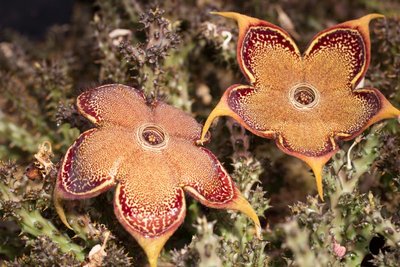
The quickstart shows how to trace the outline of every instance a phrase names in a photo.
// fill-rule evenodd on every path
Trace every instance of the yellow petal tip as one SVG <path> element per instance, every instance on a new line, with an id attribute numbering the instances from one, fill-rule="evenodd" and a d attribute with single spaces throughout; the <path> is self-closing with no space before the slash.
<path id="1" fill-rule="evenodd" d="M 360 25 L 363 25 L 368 26 L 371 20 L 380 18 L 384 18 L 385 16 L 381 14 L 373 13 L 371 14 L 369 14 L 364 16 L 359 19 L 358 20 Z"/>
<path id="2" fill-rule="evenodd" d="M 322 174 L 323 172 L 323 168 L 326 163 L 330 158 L 330 156 L 325 156 L 327 157 L 315 158 L 307 158 L 303 159 L 311 168 L 315 176 L 318 194 L 322 202 L 323 200 L 324 202 L 323 183 L 323 178 Z"/>
<path id="3" fill-rule="evenodd" d="M 258 217 L 255 211 L 247 200 L 237 191 L 237 197 L 233 200 L 233 204 L 230 208 L 237 210 L 241 212 L 250 218 L 253 222 L 255 226 L 256 234 L 257 238 L 262 241 L 262 230 L 260 222 Z"/>
<path id="4" fill-rule="evenodd" d="M 201 144 L 201 146 L 204 142 L 208 141 L 208 138 L 206 138 L 206 135 L 211 126 L 213 121 L 218 117 L 221 116 L 226 116 L 231 114 L 230 110 L 225 103 L 223 98 L 213 110 L 208 117 L 205 123 L 204 124 L 201 135 L 200 140 L 196 141 L 197 144 Z"/>
<path id="5" fill-rule="evenodd" d="M 370 20 L 378 18 L 384 18 L 385 16 L 381 14 L 377 13 L 373 13 L 369 14 L 361 18 L 365 18 L 365 19 L 370 21 Z"/>
<path id="6" fill-rule="evenodd" d="M 255 18 L 250 17 L 236 12 L 209 12 L 212 14 L 221 16 L 235 20 L 238 24 L 241 31 L 245 29 L 249 24 L 259 22 L 259 20 Z"/>
<path id="7" fill-rule="evenodd" d="M 160 253 L 165 244 L 169 238 L 171 236 L 172 232 L 166 232 L 161 235 L 154 238 L 147 237 L 136 235 L 136 239 L 145 252 L 147 256 L 149 264 L 150 267 L 157 267 L 158 259 Z"/>
<path id="8" fill-rule="evenodd" d="M 65 212 L 62 206 L 62 200 L 58 197 L 57 193 L 54 193 L 54 203 L 55 209 L 60 219 L 66 227 L 72 230 L 74 230 L 73 229 L 68 222 L 67 218 L 66 217 Z"/>
<path id="9" fill-rule="evenodd" d="M 324 201 L 323 189 L 322 176 L 320 171 L 319 173 L 315 173 L 315 175 L 317 187 L 318 194 L 322 202 L 323 201 Z"/>
<path id="10" fill-rule="evenodd" d="M 234 12 L 213 11 L 211 12 L 210 13 L 210 14 L 222 16 L 228 18 L 234 19 L 237 20 L 239 16 L 243 16 L 241 14 Z"/>
<path id="11" fill-rule="evenodd" d="M 353 22 L 355 26 L 361 26 L 362 28 L 364 27 L 368 27 L 369 24 L 371 20 L 380 18 L 384 18 L 385 16 L 381 14 L 373 13 L 364 16 L 351 22 Z"/>

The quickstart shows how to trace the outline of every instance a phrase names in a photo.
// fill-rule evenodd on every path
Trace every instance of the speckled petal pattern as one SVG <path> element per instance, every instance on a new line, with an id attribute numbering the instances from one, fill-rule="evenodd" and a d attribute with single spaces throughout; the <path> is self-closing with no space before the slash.
<path id="1" fill-rule="evenodd" d="M 128 86 L 115 84 L 98 87 L 85 92 L 78 97 L 77 103 L 78 109 L 83 115 L 94 123 L 97 127 L 83 133 L 67 151 L 58 175 L 57 184 L 54 194 L 55 206 L 62 221 L 69 227 L 60 199 L 80 199 L 93 197 L 115 186 L 114 211 L 121 224 L 137 241 L 145 251 L 151 267 L 156 267 L 159 253 L 168 239 L 183 222 L 186 210 L 184 191 L 189 192 L 203 204 L 214 208 L 239 210 L 249 216 L 255 222 L 257 237 L 261 237 L 261 229 L 259 220 L 255 212 L 235 186 L 230 176 L 223 168 L 215 156 L 207 149 L 197 146 L 195 141 L 200 137 L 201 127 L 192 117 L 176 108 L 159 101 L 148 103 L 140 92 Z"/>
<path id="2" fill-rule="evenodd" d="M 321 174 L 323 166 L 339 148 L 337 143 L 339 139 L 348 140 L 354 138 L 373 123 L 386 118 L 393 118 L 400 115 L 400 111 L 392 106 L 376 89 L 355 89 L 368 68 L 370 56 L 369 22 L 373 19 L 382 17 L 382 15 L 370 14 L 359 19 L 345 22 L 317 33 L 302 57 L 295 43 L 284 30 L 268 22 L 231 12 L 217 12 L 217 14 L 237 20 L 239 28 L 239 35 L 237 49 L 238 63 L 251 85 L 233 85 L 227 89 L 216 107 L 211 113 L 204 125 L 200 142 L 202 142 L 213 120 L 219 116 L 231 116 L 256 135 L 274 139 L 278 147 L 286 153 L 298 157 L 307 163 L 315 173 L 319 196 L 323 199 L 322 180 Z"/>

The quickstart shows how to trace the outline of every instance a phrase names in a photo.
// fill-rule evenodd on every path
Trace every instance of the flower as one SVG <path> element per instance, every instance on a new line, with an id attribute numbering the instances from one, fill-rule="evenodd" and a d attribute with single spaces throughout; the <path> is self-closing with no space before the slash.
<path id="1" fill-rule="evenodd" d="M 342 259 L 346 253 L 346 247 L 341 245 L 341 244 L 336 242 L 336 240 L 334 240 L 333 245 L 333 251 L 336 256 L 340 259 Z"/>
<path id="2" fill-rule="evenodd" d="M 204 141 L 204 137 L 214 119 L 219 116 L 228 116 L 232 117 L 253 133 L 262 137 L 274 139 L 278 147 L 284 152 L 299 158 L 307 163 L 315 174 L 319 196 L 323 199 L 322 174 L 323 167 L 339 148 L 338 140 L 350 140 L 361 134 L 370 125 L 382 119 L 400 116 L 400 111 L 391 105 L 377 89 L 369 88 L 357 88 L 362 82 L 370 61 L 370 42 L 368 25 L 371 19 L 383 17 L 382 15 L 372 14 L 328 28 L 315 36 L 303 55 L 285 30 L 268 22 L 232 12 L 215 12 L 217 14 L 237 20 L 239 27 L 239 34 L 237 50 L 237 60 L 242 71 L 251 85 L 234 85 L 228 88 L 215 108 L 209 116 L 204 126 L 200 143 Z"/>
<path id="3" fill-rule="evenodd" d="M 242 211 L 255 222 L 258 237 L 260 237 L 260 224 L 256 213 L 235 186 L 231 178 L 214 155 L 208 150 L 195 144 L 200 135 L 201 127 L 191 116 L 158 100 L 148 105 L 143 95 L 132 87 L 116 84 L 99 87 L 82 93 L 77 100 L 77 106 L 80 113 L 97 126 L 81 134 L 67 151 L 59 171 L 54 195 L 56 208 L 63 222 L 68 226 L 60 201 L 62 199 L 81 199 L 94 197 L 115 186 L 114 211 L 121 224 L 138 242 L 147 254 L 151 266 L 156 266 L 158 256 L 165 243 L 184 220 L 186 210 L 184 190 L 206 206 L 219 209 L 232 209 Z"/>

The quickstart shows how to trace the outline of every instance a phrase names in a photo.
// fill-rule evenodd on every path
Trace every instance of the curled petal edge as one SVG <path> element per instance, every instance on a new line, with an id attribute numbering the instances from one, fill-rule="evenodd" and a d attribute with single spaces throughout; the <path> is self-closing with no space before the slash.
<path id="1" fill-rule="evenodd" d="M 54 190 L 53 195 L 53 200 L 56 211 L 64 225 L 68 228 L 72 230 L 72 228 L 69 224 L 63 207 L 63 199 L 84 199 L 94 197 L 100 194 L 114 186 L 114 177 L 111 177 L 110 181 L 104 183 L 99 186 L 95 187 L 90 190 L 86 192 L 76 193 L 66 190 L 63 184 L 63 175 L 70 175 L 66 169 L 68 164 L 69 168 L 73 168 L 71 161 L 75 160 L 74 155 L 81 143 L 86 138 L 97 131 L 97 128 L 93 128 L 81 134 L 75 142 L 71 146 L 67 151 L 64 158 L 60 169 L 58 173 L 57 180 Z"/>

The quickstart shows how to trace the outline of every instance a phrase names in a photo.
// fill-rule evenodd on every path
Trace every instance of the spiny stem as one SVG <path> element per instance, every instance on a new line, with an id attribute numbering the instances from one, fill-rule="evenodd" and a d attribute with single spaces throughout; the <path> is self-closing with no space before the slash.
<path id="1" fill-rule="evenodd" d="M 80 246 L 72 242 L 69 237 L 60 233 L 60 231 L 48 220 L 42 216 L 38 210 L 29 210 L 26 206 L 26 204 L 21 204 L 21 206 L 14 210 L 16 221 L 20 226 L 23 232 L 30 234 L 36 237 L 43 235 L 48 236 L 51 240 L 59 245 L 60 249 L 63 253 L 68 253 L 72 252 L 76 257 L 79 261 L 83 261 L 85 257 L 84 249 Z M 0 182 L 0 201 L 14 201 L 18 197 L 2 182 Z"/>

